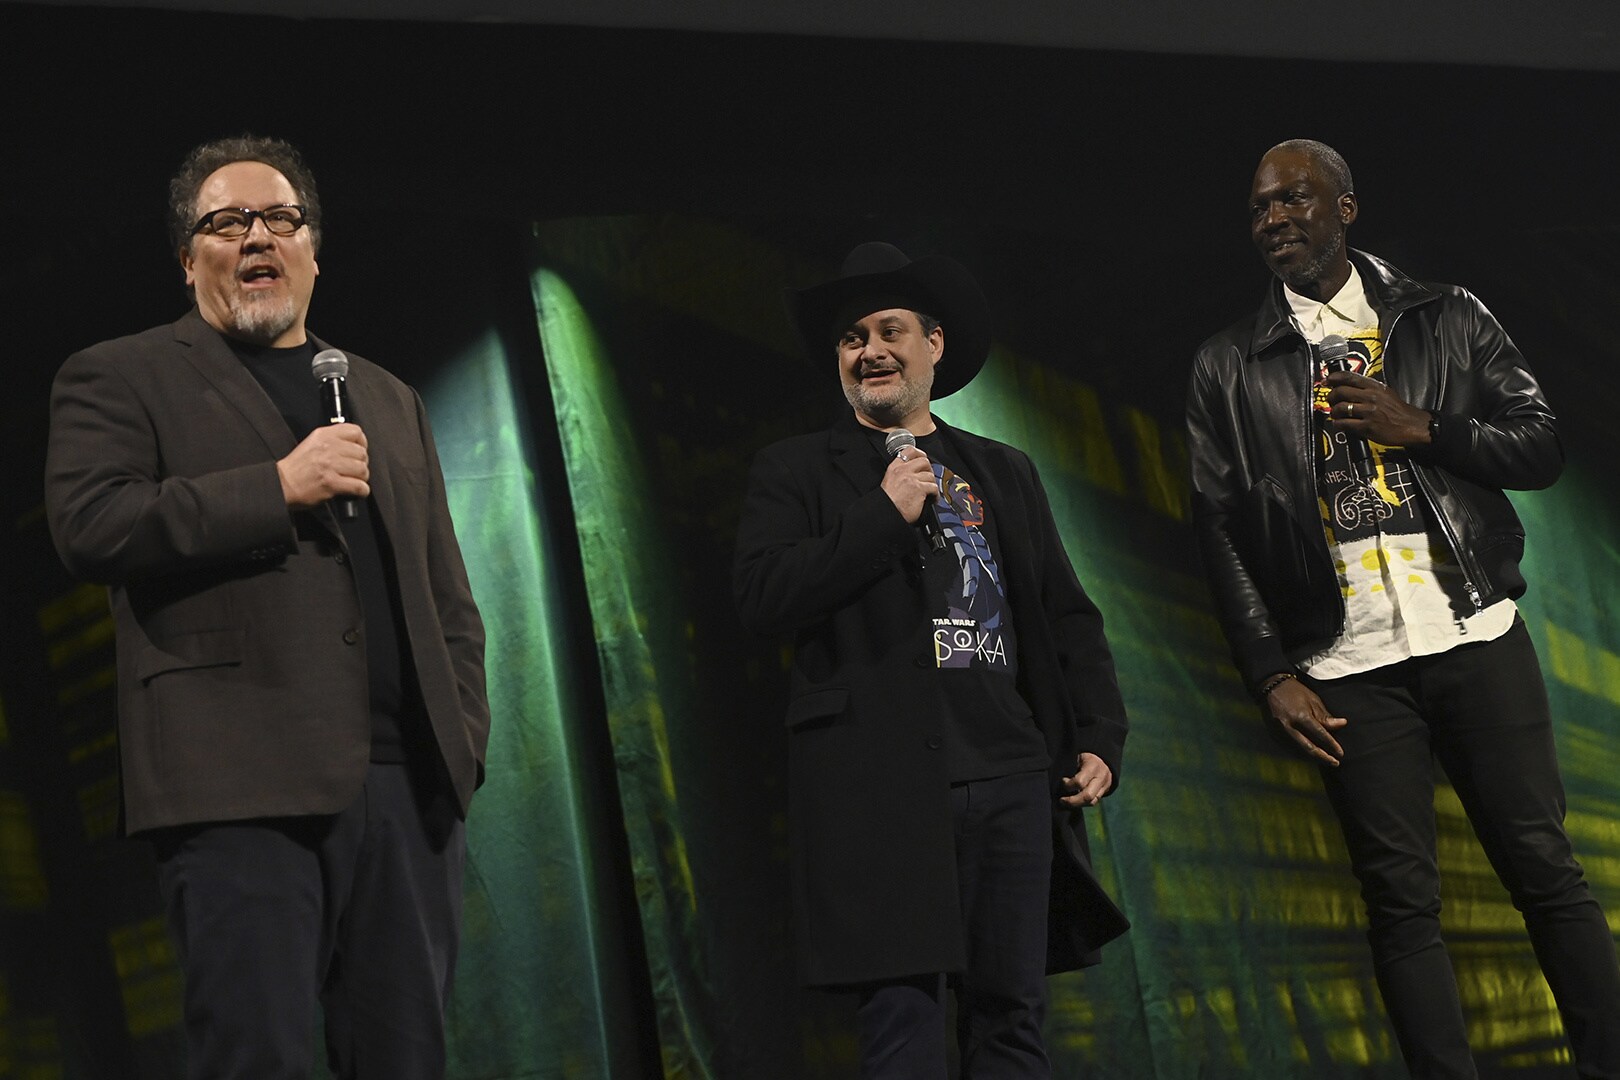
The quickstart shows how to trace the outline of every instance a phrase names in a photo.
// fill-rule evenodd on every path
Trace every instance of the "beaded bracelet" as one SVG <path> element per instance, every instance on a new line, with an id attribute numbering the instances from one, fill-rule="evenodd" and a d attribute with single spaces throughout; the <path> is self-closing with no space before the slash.
<path id="1" fill-rule="evenodd" d="M 1269 699 L 1269 695 L 1278 687 L 1288 680 L 1297 679 L 1297 675 L 1291 672 L 1283 672 L 1274 675 L 1266 680 L 1259 689 L 1258 698 L 1263 702 Z"/>

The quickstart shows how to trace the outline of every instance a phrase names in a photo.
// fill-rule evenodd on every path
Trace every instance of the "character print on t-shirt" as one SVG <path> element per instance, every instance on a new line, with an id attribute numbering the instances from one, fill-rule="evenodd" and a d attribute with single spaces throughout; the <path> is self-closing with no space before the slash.
<path id="1" fill-rule="evenodd" d="M 948 557 L 940 559 L 951 572 L 930 575 L 930 583 L 943 586 L 943 605 L 935 607 L 934 632 L 936 663 L 941 668 L 976 668 L 1011 672 L 1012 634 L 1001 574 L 985 532 L 986 508 L 966 478 L 937 461 L 932 466 L 940 492 L 935 504 L 941 528 L 947 535 L 956 558 L 954 567 Z"/>
<path id="2" fill-rule="evenodd" d="M 1325 368 L 1318 359 L 1312 404 L 1317 418 L 1320 455 L 1320 491 L 1324 501 L 1322 518 L 1339 544 L 1370 535 L 1421 531 L 1423 524 L 1413 518 L 1417 490 L 1405 450 L 1368 440 L 1371 476 L 1356 476 L 1349 445 L 1350 435 L 1331 426 Z M 1349 370 L 1384 383 L 1384 354 L 1377 326 L 1355 330 L 1347 335 Z"/>

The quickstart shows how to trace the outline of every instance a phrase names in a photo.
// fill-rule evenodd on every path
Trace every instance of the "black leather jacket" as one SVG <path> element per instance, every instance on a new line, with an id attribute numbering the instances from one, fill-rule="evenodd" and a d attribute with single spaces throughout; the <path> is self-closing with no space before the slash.
<path id="1" fill-rule="evenodd" d="M 1253 688 L 1270 674 L 1294 670 L 1288 652 L 1325 647 L 1343 631 L 1344 607 L 1318 508 L 1310 349 L 1292 322 L 1280 282 L 1275 281 L 1256 314 L 1211 337 L 1197 351 L 1189 388 L 1187 416 L 1193 509 L 1199 545 L 1221 622 L 1246 685 Z M 1518 565 L 1523 549 L 1523 527 L 1502 489 L 1546 488 L 1561 472 L 1563 456 L 1552 413 L 1522 355 L 1481 302 L 1460 286 L 1418 283 L 1376 257 L 1351 251 L 1381 325 L 1387 383 L 1404 401 L 1440 415 L 1438 436 L 1431 445 L 1408 448 L 1418 484 L 1463 570 L 1477 609 L 1525 591 Z"/>

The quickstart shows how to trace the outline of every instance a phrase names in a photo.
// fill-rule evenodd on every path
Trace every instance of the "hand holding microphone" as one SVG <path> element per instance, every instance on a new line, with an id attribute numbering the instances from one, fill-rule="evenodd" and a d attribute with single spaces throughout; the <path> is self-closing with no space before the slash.
<path id="1" fill-rule="evenodd" d="M 1319 344 L 1319 355 L 1327 372 L 1325 383 L 1331 389 L 1327 399 L 1333 428 L 1346 433 L 1353 461 L 1358 463 L 1358 478 L 1368 479 L 1373 475 L 1367 439 L 1385 446 L 1409 447 L 1429 443 L 1431 414 L 1408 403 L 1382 382 L 1364 375 L 1353 373 L 1348 367 L 1348 344 L 1339 335 L 1329 335 Z"/>
<path id="2" fill-rule="evenodd" d="M 349 360 L 339 350 L 329 349 L 317 354 L 312 363 L 312 372 L 320 384 L 322 414 L 329 426 L 315 428 L 294 450 L 276 464 L 287 506 L 297 509 L 310 509 L 335 498 L 338 517 L 351 520 L 359 513 L 356 500 L 369 496 L 369 462 L 366 438 L 360 427 L 347 421 L 346 378 Z"/>
<path id="3" fill-rule="evenodd" d="M 908 523 L 919 524 L 928 538 L 932 551 L 943 551 L 946 545 L 945 534 L 939 523 L 935 503 L 938 492 L 938 483 L 927 455 L 917 447 L 915 436 L 905 429 L 894 429 L 885 438 L 885 450 L 891 459 L 882 484 L 883 489 Z"/>
<path id="4" fill-rule="evenodd" d="M 1340 418 L 1354 419 L 1354 405 L 1336 401 L 1334 395 L 1343 393 L 1333 381 L 1333 376 L 1337 374 L 1349 375 L 1348 344 L 1345 338 L 1339 335 L 1327 335 L 1318 346 L 1319 356 L 1327 375 L 1327 383 L 1335 388 L 1329 395 L 1330 417 L 1336 429 L 1345 430 L 1339 422 Z M 1374 474 L 1370 448 L 1365 438 L 1353 431 L 1345 431 L 1345 443 L 1354 479 L 1366 483 Z"/>

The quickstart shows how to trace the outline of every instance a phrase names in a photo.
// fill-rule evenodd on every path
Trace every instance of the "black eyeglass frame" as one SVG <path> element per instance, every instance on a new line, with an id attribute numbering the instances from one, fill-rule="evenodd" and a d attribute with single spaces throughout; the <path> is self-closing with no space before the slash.
<path id="1" fill-rule="evenodd" d="M 218 208 L 203 215 L 191 229 L 191 235 L 196 235 L 206 230 L 212 235 L 218 235 L 228 239 L 237 239 L 252 231 L 254 219 L 262 220 L 268 232 L 278 236 L 290 236 L 309 224 L 306 206 L 298 204 L 277 204 L 261 210 L 231 207 Z M 227 236 L 215 230 L 212 223 L 215 216 L 222 213 L 231 213 L 245 215 L 246 223 L 242 233 L 235 236 Z M 289 231 L 281 232 L 273 226 L 268 215 L 276 211 L 289 209 L 298 211 L 299 219 Z"/>

